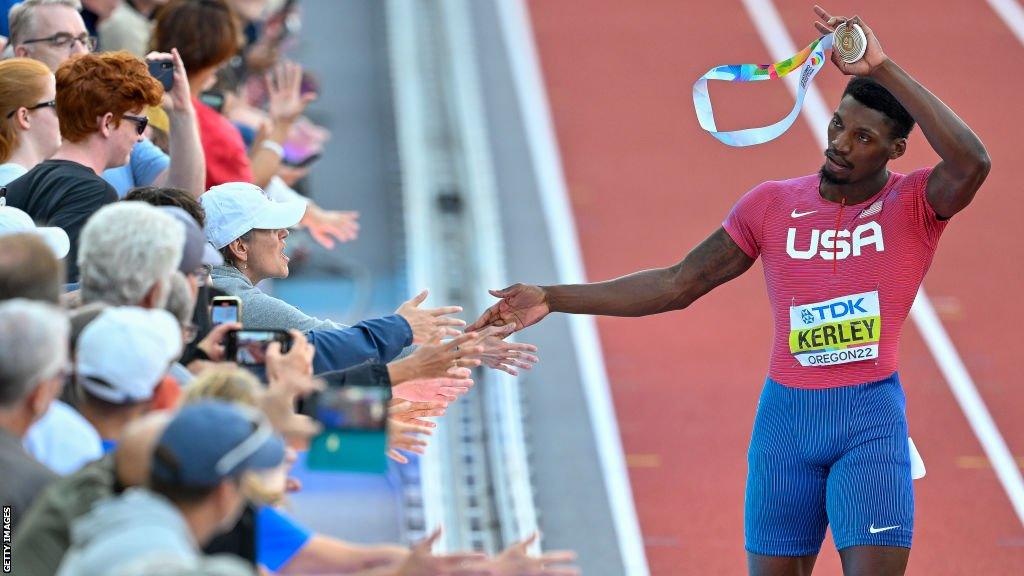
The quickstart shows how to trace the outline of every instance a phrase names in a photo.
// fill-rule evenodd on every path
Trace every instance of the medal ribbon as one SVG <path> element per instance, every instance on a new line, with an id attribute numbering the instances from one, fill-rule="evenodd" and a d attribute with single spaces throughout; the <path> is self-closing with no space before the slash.
<path id="1" fill-rule="evenodd" d="M 696 81 L 693 87 L 693 98 L 695 110 L 701 127 L 717 139 L 727 145 L 737 147 L 754 145 L 771 141 L 786 132 L 796 119 L 802 106 L 808 85 L 825 63 L 825 51 L 833 47 L 833 35 L 829 34 L 819 38 L 795 55 L 785 60 L 769 65 L 743 64 L 737 65 L 724 65 L 713 68 Z M 794 106 L 787 116 L 778 122 L 767 126 L 730 131 L 718 131 L 707 87 L 707 80 L 715 80 L 733 82 L 751 82 L 781 78 L 802 67 L 802 71 Z"/>

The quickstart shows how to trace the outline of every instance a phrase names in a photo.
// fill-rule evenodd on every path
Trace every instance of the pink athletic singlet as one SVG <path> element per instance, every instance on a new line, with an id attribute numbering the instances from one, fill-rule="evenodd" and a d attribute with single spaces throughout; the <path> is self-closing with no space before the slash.
<path id="1" fill-rule="evenodd" d="M 769 299 L 773 309 L 774 331 L 769 377 L 788 386 L 803 388 L 828 388 L 878 381 L 896 373 L 899 336 L 918 289 L 932 261 L 938 240 L 948 222 L 939 220 L 926 198 L 926 184 L 932 169 L 921 169 L 906 175 L 892 173 L 882 191 L 861 204 L 843 206 L 823 199 L 819 193 L 819 174 L 782 181 L 761 183 L 742 197 L 722 225 L 746 255 L 762 258 Z"/>

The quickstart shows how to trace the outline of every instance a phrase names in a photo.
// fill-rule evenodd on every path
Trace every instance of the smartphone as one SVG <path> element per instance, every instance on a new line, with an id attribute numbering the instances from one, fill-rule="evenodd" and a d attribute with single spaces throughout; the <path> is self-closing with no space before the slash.
<path id="1" fill-rule="evenodd" d="M 285 354 L 291 347 L 291 335 L 284 330 L 268 329 L 240 329 L 227 332 L 225 343 L 225 355 L 228 361 L 232 361 L 242 366 L 264 366 L 266 361 L 267 349 L 270 344 L 275 341 L 281 343 L 281 352 Z"/>
<path id="2" fill-rule="evenodd" d="M 282 160 L 283 164 L 290 167 L 300 168 L 304 168 L 310 165 L 321 157 L 323 153 L 313 153 L 300 160 L 299 159 L 289 158 L 287 154 L 285 156 Z"/>
<path id="3" fill-rule="evenodd" d="M 151 76 L 161 82 L 165 92 L 169 92 L 173 88 L 174 82 L 173 73 L 174 65 L 172 60 L 151 60 L 147 62 L 148 66 L 148 70 Z"/>
<path id="4" fill-rule="evenodd" d="M 241 300 L 235 296 L 215 296 L 211 302 L 211 314 L 210 312 L 211 324 L 214 326 L 225 323 L 241 323 Z"/>
<path id="5" fill-rule="evenodd" d="M 390 390 L 381 386 L 363 386 L 347 384 L 328 388 L 304 400 L 302 404 L 302 413 L 314 418 L 323 425 L 323 431 L 311 441 L 306 460 L 307 469 L 317 470 L 376 473 L 384 473 L 387 469 L 387 418 Z"/>

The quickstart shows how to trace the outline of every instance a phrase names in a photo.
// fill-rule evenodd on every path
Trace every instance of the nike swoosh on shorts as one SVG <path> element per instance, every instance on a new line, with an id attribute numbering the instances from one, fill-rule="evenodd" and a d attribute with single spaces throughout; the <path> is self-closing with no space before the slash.
<path id="1" fill-rule="evenodd" d="M 873 524 L 869 528 L 869 533 L 874 534 L 890 530 L 901 527 L 898 525 L 890 526 L 878 528 L 875 528 Z"/>

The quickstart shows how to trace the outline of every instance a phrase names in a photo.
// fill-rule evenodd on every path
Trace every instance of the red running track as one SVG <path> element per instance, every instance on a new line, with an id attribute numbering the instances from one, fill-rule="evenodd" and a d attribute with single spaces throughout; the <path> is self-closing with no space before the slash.
<path id="1" fill-rule="evenodd" d="M 820 168 L 822 153 L 803 119 L 774 143 L 745 149 L 726 148 L 700 130 L 691 105 L 691 83 L 714 64 L 772 61 L 740 1 L 707 2 L 592 0 L 530 2 L 531 15 L 588 277 L 602 279 L 674 262 L 719 225 L 736 198 L 758 182 L 811 173 Z M 742 277 L 712 293 L 684 312 L 642 319 L 599 319 L 598 323 L 650 567 L 654 575 L 745 574 L 742 527 L 745 456 L 756 403 L 767 365 L 771 322 L 759 264 Z M 876 32 L 888 54 L 945 101 L 982 136 L 995 167 L 974 203 L 947 228 L 925 286 L 1014 456 L 1024 456 L 1024 400 L 1014 338 L 1024 324 L 1024 311 L 1015 302 L 1024 284 L 1024 267 L 1016 254 L 1020 210 L 1015 205 L 1020 188 L 1013 149 L 1018 139 L 1024 78 L 999 68 L 1024 56 L 1024 48 L 986 3 L 935 3 L 865 0 L 854 7 Z M 915 484 L 917 505 L 915 544 L 908 575 L 1024 575 L 1024 529 L 920 334 L 912 325 L 905 330 L 900 360 L 912 433 L 930 472 Z M 789 110 L 792 100 L 779 81 L 713 89 L 717 115 L 726 129 L 772 122 Z M 801 48 L 814 37 L 810 4 L 775 0 L 791 36 Z M 907 155 L 892 167 L 903 172 L 938 161 L 917 129 Z M 830 107 L 837 104 L 845 79 L 830 67 L 815 80 Z M 841 574 L 838 557 L 829 539 L 824 546 L 814 574 Z M 852 2 L 835 2 L 827 8 L 848 15 Z M 930 37 L 948 41 L 925 48 L 918 41 Z"/>

